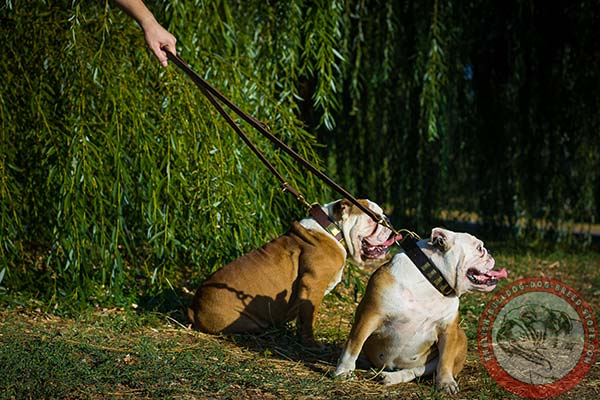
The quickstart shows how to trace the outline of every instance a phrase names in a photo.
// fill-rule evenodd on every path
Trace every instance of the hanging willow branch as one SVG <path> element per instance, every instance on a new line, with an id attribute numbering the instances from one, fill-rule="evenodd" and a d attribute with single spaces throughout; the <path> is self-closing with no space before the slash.
<path id="1" fill-rule="evenodd" d="M 318 163 L 317 146 L 330 175 L 356 195 L 382 203 L 398 224 L 426 234 L 442 211 L 467 212 L 484 223 L 556 240 L 574 241 L 570 229 L 600 220 L 600 90 L 600 63 L 596 46 L 600 33 L 598 1 L 584 0 L 571 7 L 549 2 L 542 7 L 523 7 L 521 3 L 501 2 L 492 7 L 482 0 L 463 2 L 434 0 L 432 9 L 415 0 L 384 2 L 360 0 L 266 2 L 219 0 L 210 1 L 148 0 L 147 4 L 163 24 L 178 37 L 179 51 L 191 66 L 246 111 L 268 124 L 273 132 L 310 161 Z M 291 220 L 304 215 L 291 199 L 281 195 L 275 182 L 192 85 L 174 68 L 161 69 L 145 46 L 140 28 L 119 10 L 112 9 L 112 2 L 44 1 L 17 2 L 5 0 L 0 7 L 0 37 L 4 46 L 0 66 L 0 219 L 0 290 L 31 290 L 36 296 L 101 301 L 146 294 L 189 266 L 197 280 L 228 261 L 278 235 Z M 251 136 L 279 169 L 313 201 L 330 201 L 322 185 L 256 135 Z"/>
<path id="2" fill-rule="evenodd" d="M 291 220 L 305 215 L 295 202 L 279 192 L 279 186 L 194 87 L 173 67 L 162 69 L 147 50 L 139 27 L 119 9 L 110 9 L 109 3 L 93 4 L 65 1 L 58 5 L 41 1 L 0 9 L 0 35 L 10 57 L 2 57 L 0 72 L 7 82 L 0 90 L 1 133 L 0 176 L 0 202 L 2 269 L 7 268 L 1 285 L 17 290 L 38 279 L 37 290 L 49 296 L 81 299 L 123 298 L 138 278 L 154 289 L 181 271 L 182 266 L 196 269 L 202 276 L 281 233 Z M 276 85 L 284 71 L 280 63 L 270 63 L 263 57 L 253 59 L 246 54 L 268 54 L 278 32 L 265 27 L 263 39 L 255 31 L 254 16 L 241 11 L 245 6 L 224 1 L 188 7 L 176 1 L 147 3 L 163 21 L 178 21 L 172 25 L 183 46 L 181 53 L 237 104 L 265 122 L 293 148 L 315 162 L 314 140 L 295 115 L 295 96 L 281 92 L 294 90 L 292 85 Z M 278 152 L 257 134 L 254 139 L 282 173 L 312 201 L 326 202 L 315 180 Z M 277 45 L 275 51 L 283 54 L 287 45 L 301 46 L 291 40 Z M 43 268 L 19 267 L 25 257 Z M 323 91 L 323 98 L 336 98 Z M 199 25 L 195 21 L 210 21 Z"/>
<path id="3" fill-rule="evenodd" d="M 440 19 L 438 0 L 434 0 L 432 21 L 430 31 L 430 45 L 427 62 L 422 80 L 423 88 L 420 97 L 420 105 L 427 138 L 431 141 L 437 139 L 440 134 L 440 128 L 444 124 L 440 120 L 446 100 L 444 92 L 446 69 L 443 47 L 443 31 L 444 27 Z"/>

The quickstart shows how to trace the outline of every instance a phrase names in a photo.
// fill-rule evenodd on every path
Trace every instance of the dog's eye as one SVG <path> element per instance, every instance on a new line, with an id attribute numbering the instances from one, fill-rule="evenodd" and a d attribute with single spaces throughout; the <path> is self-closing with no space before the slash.
<path id="1" fill-rule="evenodd" d="M 477 250 L 480 254 L 484 254 L 485 252 L 483 247 L 482 244 L 479 244 L 477 248 Z"/>

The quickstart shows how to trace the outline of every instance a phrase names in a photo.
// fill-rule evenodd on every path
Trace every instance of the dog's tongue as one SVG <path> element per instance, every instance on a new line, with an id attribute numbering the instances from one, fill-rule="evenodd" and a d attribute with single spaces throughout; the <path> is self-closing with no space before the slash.
<path id="1" fill-rule="evenodd" d="M 485 275 L 495 279 L 500 279 L 509 277 L 505 269 L 503 267 L 502 269 L 498 271 L 492 270 L 488 271 Z"/>
<path id="2" fill-rule="evenodd" d="M 389 247 L 390 246 L 396 241 L 401 241 L 403 237 L 402 236 L 401 234 L 394 235 L 392 234 L 388 240 L 381 244 L 383 246 Z"/>

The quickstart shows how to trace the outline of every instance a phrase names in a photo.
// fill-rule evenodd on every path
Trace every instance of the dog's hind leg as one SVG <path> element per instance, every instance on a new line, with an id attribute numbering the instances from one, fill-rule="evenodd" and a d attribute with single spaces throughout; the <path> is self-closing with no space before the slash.
<path id="1" fill-rule="evenodd" d="M 436 370 L 437 364 L 439 359 L 437 357 L 424 364 L 426 365 L 394 371 L 385 371 L 381 372 L 382 380 L 383 385 L 392 385 L 409 382 L 417 378 L 422 376 L 426 376 L 432 374 Z"/>

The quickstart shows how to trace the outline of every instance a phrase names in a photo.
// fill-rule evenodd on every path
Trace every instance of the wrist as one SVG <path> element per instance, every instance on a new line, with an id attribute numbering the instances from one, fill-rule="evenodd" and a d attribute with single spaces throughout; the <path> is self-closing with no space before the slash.
<path id="1" fill-rule="evenodd" d="M 145 31 L 156 25 L 158 23 L 152 14 L 151 14 L 139 19 L 138 22 L 141 28 Z"/>

